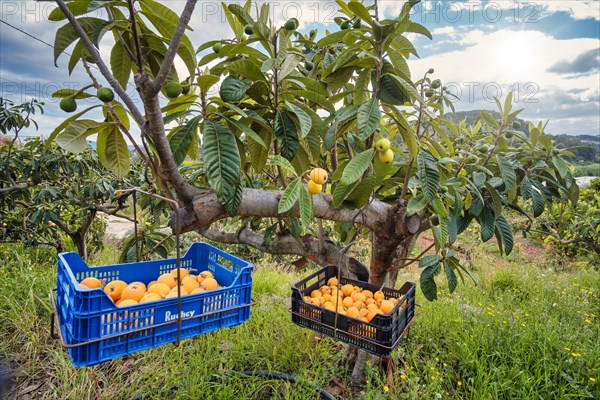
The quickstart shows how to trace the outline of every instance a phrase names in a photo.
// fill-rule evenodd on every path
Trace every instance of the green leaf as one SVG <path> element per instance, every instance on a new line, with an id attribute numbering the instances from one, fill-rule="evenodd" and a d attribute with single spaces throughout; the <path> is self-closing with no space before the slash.
<path id="1" fill-rule="evenodd" d="M 368 177 L 358 184 L 347 198 L 347 200 L 353 202 L 355 207 L 359 208 L 363 207 L 370 202 L 374 189 L 377 183 L 376 175 L 370 174 Z"/>
<path id="2" fill-rule="evenodd" d="M 370 13 L 364 5 L 358 2 L 349 2 L 347 5 L 350 10 L 361 19 L 368 23 L 368 24 L 372 26 L 374 22 Z"/>
<path id="3" fill-rule="evenodd" d="M 266 81 L 265 77 L 259 66 L 249 59 L 241 59 L 229 64 L 229 70 L 237 74 L 244 76 L 250 80 L 255 81 Z"/>
<path id="4" fill-rule="evenodd" d="M 299 140 L 296 127 L 292 119 L 286 110 L 278 109 L 275 118 L 275 135 L 281 145 L 280 152 L 283 157 L 291 161 L 294 157 L 297 151 L 299 144 Z"/>
<path id="5" fill-rule="evenodd" d="M 95 105 L 84 110 L 76 114 L 65 120 L 54 129 L 49 136 L 44 147 L 45 150 L 47 150 L 61 132 L 74 121 L 76 121 L 79 117 L 92 110 L 99 107 L 102 107 L 102 105 Z"/>
<path id="6" fill-rule="evenodd" d="M 358 181 L 369 167 L 373 158 L 375 150 L 371 148 L 357 155 L 352 159 L 349 162 L 343 172 L 341 180 L 341 184 L 349 185 Z"/>
<path id="7" fill-rule="evenodd" d="M 427 206 L 428 202 L 424 195 L 421 193 L 414 197 L 408 202 L 407 209 L 407 216 L 411 216 L 420 212 Z"/>
<path id="8" fill-rule="evenodd" d="M 302 181 L 300 177 L 296 177 L 292 182 L 291 181 L 284 191 L 280 199 L 278 206 L 278 213 L 283 214 L 289 211 L 295 205 L 299 198 L 302 184 Z"/>
<path id="9" fill-rule="evenodd" d="M 298 119 L 300 126 L 300 137 L 305 138 L 309 134 L 312 127 L 312 119 L 303 109 L 288 101 L 284 102 L 296 116 Z"/>
<path id="10" fill-rule="evenodd" d="M 129 55 L 126 51 L 122 43 L 119 40 L 113 47 L 111 53 L 110 61 L 112 73 L 119 83 L 121 87 L 126 88 L 128 82 L 132 71 L 132 63 L 131 59 Z"/>
<path id="11" fill-rule="evenodd" d="M 53 98 L 62 98 L 73 97 L 76 99 L 84 99 L 89 98 L 94 96 L 84 91 L 83 92 L 79 92 L 79 90 L 71 89 L 60 89 L 51 94 Z"/>
<path id="12" fill-rule="evenodd" d="M 73 15 L 76 16 L 86 13 L 88 11 L 88 7 L 91 0 L 82 0 L 78 1 L 73 1 L 65 4 L 66 6 Z M 65 15 L 59 7 L 54 8 L 48 16 L 49 21 L 57 22 L 66 19 Z"/>
<path id="13" fill-rule="evenodd" d="M 439 255 L 426 255 L 419 260 L 419 266 L 420 268 L 424 268 L 432 266 L 438 263 L 439 263 L 440 259 Z"/>
<path id="14" fill-rule="evenodd" d="M 299 55 L 293 54 L 288 54 L 282 64 L 278 75 L 278 79 L 282 80 L 287 76 L 297 67 L 301 59 Z"/>
<path id="15" fill-rule="evenodd" d="M 446 262 L 444 262 L 444 267 L 448 284 L 448 286 L 450 293 L 453 293 L 457 287 L 458 281 L 457 277 L 450 263 Z"/>
<path id="16" fill-rule="evenodd" d="M 273 165 L 278 166 L 284 169 L 285 171 L 294 176 L 298 176 L 294 168 L 290 162 L 286 159 L 281 156 L 277 155 L 276 155 L 270 160 L 269 165 Z"/>
<path id="17" fill-rule="evenodd" d="M 485 111 L 481 111 L 480 114 L 481 118 L 482 118 L 489 124 L 493 127 L 498 129 L 500 126 L 499 124 L 489 112 Z"/>
<path id="18" fill-rule="evenodd" d="M 123 178 L 128 174 L 131 163 L 131 156 L 126 142 L 120 130 L 115 126 L 111 126 L 99 132 L 97 140 L 97 150 L 101 161 L 106 168 L 114 173 L 119 178 Z"/>
<path id="19" fill-rule="evenodd" d="M 397 85 L 398 85 L 402 88 L 404 92 L 410 93 L 411 96 L 421 103 L 425 103 L 425 101 L 417 90 L 412 83 L 397 75 L 393 74 L 385 74 L 389 77 L 395 81 Z"/>
<path id="20" fill-rule="evenodd" d="M 197 131 L 201 116 L 196 116 L 190 120 L 169 139 L 169 143 L 176 165 L 179 166 L 185 159 L 195 136 L 197 136 Z"/>
<path id="21" fill-rule="evenodd" d="M 308 227 L 313 219 L 313 201 L 312 197 L 305 186 L 301 184 L 300 193 L 300 219 L 303 227 Z"/>
<path id="22" fill-rule="evenodd" d="M 145 15 L 156 28 L 164 38 L 170 40 L 175 31 L 179 21 L 179 15 L 168 7 L 154 0 L 143 0 L 139 3 Z M 177 53 L 186 66 L 190 75 L 193 76 L 197 65 L 196 57 L 196 53 L 190 39 L 184 34 L 177 50 Z"/>
<path id="23" fill-rule="evenodd" d="M 569 173 L 569 169 L 566 163 L 561 157 L 557 155 L 553 155 L 552 158 L 553 163 L 555 167 L 559 173 L 560 177 L 564 179 Z"/>
<path id="24" fill-rule="evenodd" d="M 530 192 L 531 194 L 532 203 L 533 207 L 533 213 L 534 217 L 538 217 L 544 212 L 545 204 L 545 199 L 543 195 L 538 192 L 535 188 L 532 188 Z"/>
<path id="25" fill-rule="evenodd" d="M 346 199 L 352 192 L 358 184 L 358 181 L 348 185 L 341 182 L 336 185 L 334 189 L 332 197 L 333 199 L 333 204 L 334 208 L 340 207 Z"/>
<path id="26" fill-rule="evenodd" d="M 54 59 L 55 65 L 60 56 L 73 42 L 79 38 L 75 29 L 69 22 L 67 24 L 58 29 L 55 37 L 54 48 Z M 89 37 L 95 28 L 105 22 L 103 19 L 87 17 L 76 19 Z"/>
<path id="27" fill-rule="evenodd" d="M 206 175 L 210 186 L 216 193 L 220 201 L 224 203 L 228 201 L 230 197 L 236 195 L 240 181 L 240 164 L 241 162 L 235 136 L 227 127 L 220 122 L 216 121 L 206 121 L 204 124 L 203 134 L 202 155 L 205 167 Z"/>
<path id="28" fill-rule="evenodd" d="M 421 289 L 426 299 L 430 301 L 433 301 L 437 299 L 437 286 L 434 278 L 439 272 L 440 267 L 439 263 L 435 263 L 437 264 L 425 268 L 421 274 L 420 283 Z"/>
<path id="29" fill-rule="evenodd" d="M 516 184 L 516 174 L 512 163 L 505 158 L 501 156 L 497 156 L 497 158 L 502 178 L 505 184 L 505 193 L 509 194 L 513 192 L 513 188 Z M 509 198 L 509 202 L 510 201 L 514 200 L 514 196 L 513 198 Z"/>
<path id="30" fill-rule="evenodd" d="M 268 149 L 267 145 L 265 144 L 263 140 L 258 133 L 257 133 L 249 126 L 244 123 L 229 117 L 225 117 L 226 120 L 233 125 L 243 132 L 249 137 L 264 148 Z"/>
<path id="31" fill-rule="evenodd" d="M 379 107 L 379 103 L 377 99 L 371 99 L 366 102 L 362 104 L 358 110 L 357 118 L 359 133 L 361 139 L 366 140 L 375 131 L 379 124 L 381 120 L 381 112 Z"/>
<path id="32" fill-rule="evenodd" d="M 227 76 L 223 81 L 220 88 L 220 96 L 223 101 L 230 102 L 239 102 L 246 96 L 246 91 L 251 85 L 249 82 L 241 80 L 232 76 Z"/>
<path id="33" fill-rule="evenodd" d="M 448 244 L 450 245 L 454 244 L 457 239 L 458 231 L 458 226 L 456 217 L 452 214 L 451 213 L 446 221 L 446 222 L 448 230 Z"/>
<path id="34" fill-rule="evenodd" d="M 224 205 L 226 210 L 231 217 L 236 216 L 243 197 L 243 185 L 240 179 L 235 186 L 232 195 L 229 195 L 225 201 L 224 200 Z"/>
<path id="35" fill-rule="evenodd" d="M 484 209 L 477 219 L 480 225 L 481 229 L 481 241 L 486 242 L 494 236 L 495 228 L 494 211 L 489 207 L 484 207 Z"/>
<path id="36" fill-rule="evenodd" d="M 197 83 L 201 94 L 206 95 L 209 91 L 212 86 L 219 82 L 219 76 L 207 74 L 209 75 L 206 75 L 198 76 L 196 80 Z"/>
<path id="37" fill-rule="evenodd" d="M 87 141 L 87 137 L 96 133 L 105 126 L 105 125 L 92 120 L 84 120 L 72 121 L 56 139 L 56 142 L 59 146 L 68 151 L 76 154 L 85 150 L 88 146 Z"/>
<path id="38" fill-rule="evenodd" d="M 419 174 L 419 179 L 421 187 L 426 199 L 432 202 L 439 188 L 440 182 L 439 172 L 437 168 L 437 164 L 435 159 L 431 154 L 421 151 L 417 157 L 417 162 Z"/>
<path id="39" fill-rule="evenodd" d="M 505 217 L 501 215 L 496 221 L 496 229 L 504 245 L 504 251 L 505 255 L 509 255 L 512 251 L 514 243 L 513 235 L 512 230 Z"/>

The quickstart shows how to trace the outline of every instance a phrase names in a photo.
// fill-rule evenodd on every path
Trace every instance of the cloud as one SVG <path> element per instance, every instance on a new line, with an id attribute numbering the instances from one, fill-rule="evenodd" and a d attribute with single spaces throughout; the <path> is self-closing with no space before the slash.
<path id="1" fill-rule="evenodd" d="M 600 69 L 600 48 L 580 54 L 574 60 L 562 60 L 554 64 L 548 68 L 548 72 L 551 72 L 559 74 L 570 74 L 589 73 L 597 71 Z"/>
<path id="2" fill-rule="evenodd" d="M 542 9 L 546 14 L 550 14 L 558 12 L 564 12 L 570 15 L 574 19 L 582 20 L 585 19 L 591 19 L 600 20 L 600 3 L 598 0 L 590 1 L 575 0 L 561 1 L 554 0 L 552 1 L 539 2 L 535 4 Z"/>
<path id="3" fill-rule="evenodd" d="M 561 75 L 550 69 L 563 68 L 573 72 L 583 68 L 585 64 L 589 66 L 592 53 L 598 54 L 600 43 L 598 39 L 583 38 L 559 40 L 538 31 L 516 31 L 505 29 L 492 32 L 474 31 L 456 35 L 453 43 L 461 43 L 461 48 L 408 61 L 414 76 L 419 76 L 431 67 L 435 68 L 437 77 L 441 79 L 449 89 L 461 98 L 456 104 L 458 110 L 477 109 L 495 109 L 494 97 L 505 97 L 511 89 L 515 95 L 516 108 L 524 108 L 523 117 L 541 120 L 550 120 L 549 132 L 597 134 L 600 130 L 600 104 L 598 100 L 600 89 L 597 74 Z M 577 118 L 580 124 L 572 124 L 572 118 Z M 574 60 L 563 65 L 564 60 Z"/>

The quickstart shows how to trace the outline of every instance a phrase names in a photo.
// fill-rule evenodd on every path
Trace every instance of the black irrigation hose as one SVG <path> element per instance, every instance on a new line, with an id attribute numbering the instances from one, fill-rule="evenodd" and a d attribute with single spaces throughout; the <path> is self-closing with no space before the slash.
<path id="1" fill-rule="evenodd" d="M 299 381 L 294 376 L 272 371 L 244 371 L 240 373 L 233 371 L 229 371 L 222 374 L 214 374 L 209 377 L 209 381 L 217 380 L 229 376 L 238 374 L 255 377 L 262 377 L 270 379 L 278 379 L 293 383 L 297 383 Z M 139 395 L 129 400 L 142 400 L 147 396 L 151 394 L 157 394 L 164 391 L 174 391 L 180 388 L 178 385 L 171 385 L 171 386 L 160 388 L 146 394 Z M 337 400 L 332 395 L 322 388 L 312 384 L 304 383 L 305 384 L 312 387 L 317 390 L 323 399 L 328 400 Z"/>

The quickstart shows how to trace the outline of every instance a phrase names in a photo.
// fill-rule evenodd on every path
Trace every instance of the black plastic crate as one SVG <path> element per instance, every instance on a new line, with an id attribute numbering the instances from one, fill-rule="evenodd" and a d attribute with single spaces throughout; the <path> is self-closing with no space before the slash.
<path id="1" fill-rule="evenodd" d="M 315 331 L 371 353 L 378 356 L 388 356 L 395 348 L 410 326 L 414 317 L 415 301 L 415 283 L 407 282 L 398 290 L 378 286 L 341 276 L 338 285 L 351 284 L 375 292 L 381 289 L 387 298 L 394 297 L 400 299 L 390 314 L 376 315 L 369 323 L 340 314 L 335 312 L 306 302 L 304 296 L 326 284 L 329 278 L 338 276 L 338 266 L 329 265 L 295 284 L 292 288 L 292 321 L 298 325 Z"/>

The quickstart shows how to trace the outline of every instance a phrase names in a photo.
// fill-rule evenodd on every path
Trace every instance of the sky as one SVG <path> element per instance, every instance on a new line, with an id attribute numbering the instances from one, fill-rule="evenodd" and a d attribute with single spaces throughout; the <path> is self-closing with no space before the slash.
<path id="1" fill-rule="evenodd" d="M 425 0 L 413 9 L 411 19 L 426 26 L 433 34 L 433 40 L 421 35 L 407 34 L 419 53 L 417 58 L 413 56 L 408 60 L 413 78 L 420 77 L 430 68 L 435 68 L 434 77 L 441 79 L 446 87 L 460 99 L 455 102 L 457 110 L 495 109 L 494 97 L 504 98 L 512 89 L 516 108 L 524 110 L 519 117 L 537 122 L 548 122 L 546 133 L 575 135 L 579 134 L 600 135 L 600 1 L 571 0 L 567 1 L 525 1 L 509 0 L 451 1 Z M 58 99 L 51 98 L 52 92 L 65 87 L 78 89 L 88 84 L 89 79 L 80 65 L 70 76 L 67 69 L 69 57 L 64 54 L 58 61 L 58 68 L 54 65 L 52 44 L 56 32 L 65 22 L 50 22 L 47 17 L 56 6 L 51 2 L 39 2 L 32 0 L 0 0 L 0 60 L 0 95 L 19 103 L 35 97 L 45 102 L 45 115 L 35 117 L 40 127 L 37 133 L 47 136 L 67 115 L 58 108 Z M 295 16 L 300 22 L 299 31 L 318 30 L 321 37 L 328 28 L 331 32 L 339 29 L 332 19 L 339 14 L 335 0 L 280 1 L 269 2 L 274 19 L 278 24 Z M 232 37 L 219 2 L 200 0 L 190 25 L 193 30 L 188 35 L 196 47 L 206 41 Z M 380 13 L 389 18 L 399 14 L 403 1 L 379 0 Z M 178 13 L 186 3 L 182 0 L 160 1 Z M 103 40 L 100 46 L 101 55 L 109 56 L 112 44 L 111 40 Z M 180 76 L 186 76 L 182 61 L 176 60 Z M 83 100 L 78 109 L 95 104 L 93 100 Z M 135 88 L 129 84 L 127 91 L 135 96 Z M 27 135 L 37 134 L 30 130 Z"/>

